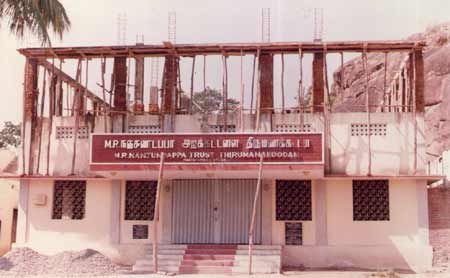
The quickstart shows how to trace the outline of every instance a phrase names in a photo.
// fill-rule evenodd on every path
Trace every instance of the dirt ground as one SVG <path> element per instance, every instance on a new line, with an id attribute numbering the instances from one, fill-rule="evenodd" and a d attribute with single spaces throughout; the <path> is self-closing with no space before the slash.
<path id="1" fill-rule="evenodd" d="M 281 274 L 250 275 L 225 275 L 217 274 L 213 275 L 209 274 L 204 274 L 182 275 L 168 276 L 157 274 L 126 274 L 103 276 L 92 276 L 86 275 L 68 276 L 66 277 L 89 278 L 161 278 L 166 277 L 199 278 L 231 278 L 229 277 L 238 278 L 245 278 L 249 277 L 254 278 L 329 278 L 450 278 L 450 273 L 428 273 L 422 274 L 400 273 L 378 272 L 352 271 L 292 271 Z M 65 278 L 61 276 L 47 275 L 42 275 L 38 276 L 23 276 L 29 278 Z M 1 276 L 7 278 L 10 276 Z"/>

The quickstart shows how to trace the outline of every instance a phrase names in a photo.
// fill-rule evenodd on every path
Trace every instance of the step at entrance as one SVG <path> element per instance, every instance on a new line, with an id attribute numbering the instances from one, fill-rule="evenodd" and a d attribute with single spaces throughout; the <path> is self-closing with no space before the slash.
<path id="1" fill-rule="evenodd" d="M 247 273 L 248 269 L 248 245 L 207 245 L 196 244 L 192 245 L 162 245 L 158 247 L 158 259 L 159 271 L 168 273 L 187 274 L 224 274 Z M 253 273 L 279 273 L 281 268 L 281 246 L 271 246 L 255 245 L 253 248 Z M 145 256 L 137 261 L 132 270 L 137 273 L 153 273 L 152 247 L 148 246 Z"/>

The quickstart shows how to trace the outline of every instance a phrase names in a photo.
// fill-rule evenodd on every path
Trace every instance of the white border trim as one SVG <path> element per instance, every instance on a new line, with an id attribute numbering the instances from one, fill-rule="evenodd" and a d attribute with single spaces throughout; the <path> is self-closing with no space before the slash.
<path id="1" fill-rule="evenodd" d="M 324 140 L 324 132 L 288 132 L 284 133 L 276 132 L 232 132 L 234 133 L 226 132 L 221 132 L 219 133 L 142 133 L 138 134 L 134 133 L 90 133 L 89 140 L 89 164 L 92 165 L 159 165 L 159 162 L 92 162 L 92 141 L 94 136 L 99 135 L 131 135 L 136 136 L 145 135 L 143 136 L 150 135 L 154 136 L 163 135 L 174 135 L 178 136 L 189 135 L 214 135 L 231 135 L 235 134 L 244 135 L 314 135 L 316 134 L 321 135 L 322 153 L 322 157 L 321 161 L 307 162 L 266 162 L 263 164 L 270 165 L 323 165 L 325 160 L 324 155 L 325 155 Z M 260 162 L 256 161 L 254 162 L 165 162 L 165 164 L 170 165 L 240 165 L 256 165 Z"/>

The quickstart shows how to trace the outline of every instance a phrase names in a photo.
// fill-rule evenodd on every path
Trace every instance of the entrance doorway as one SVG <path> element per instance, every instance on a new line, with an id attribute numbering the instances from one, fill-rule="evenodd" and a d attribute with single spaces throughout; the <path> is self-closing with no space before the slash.
<path id="1" fill-rule="evenodd" d="M 172 242 L 176 244 L 248 244 L 248 235 L 257 180 L 228 179 L 226 180 L 174 180 L 172 194 Z M 261 244 L 261 193 L 257 205 L 257 211 L 255 220 L 254 243 Z"/>

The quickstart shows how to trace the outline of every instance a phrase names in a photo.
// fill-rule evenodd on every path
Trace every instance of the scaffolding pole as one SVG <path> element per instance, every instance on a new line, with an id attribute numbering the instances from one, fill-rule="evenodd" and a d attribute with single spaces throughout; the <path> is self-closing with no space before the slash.
<path id="1" fill-rule="evenodd" d="M 251 223 L 250 222 L 249 233 L 249 246 L 248 253 L 249 259 L 248 272 L 249 276 L 252 272 L 252 264 L 253 246 L 254 228 L 256 215 L 257 205 L 259 197 L 261 185 L 262 176 L 263 164 L 263 156 L 261 156 L 260 159 L 259 165 L 258 178 L 256 188 L 253 205 Z"/>
<path id="2" fill-rule="evenodd" d="M 369 73 L 368 69 L 367 52 L 367 45 L 365 45 L 362 56 L 363 62 L 364 72 L 366 80 L 366 91 L 365 89 L 366 97 L 366 105 L 367 125 L 368 147 L 368 171 L 367 175 L 370 176 L 372 175 L 372 165 L 371 140 L 371 115 L 370 110 L 369 89 Z"/>
<path id="3" fill-rule="evenodd" d="M 298 50 L 299 60 L 299 88 L 298 95 L 299 115 L 299 131 L 303 132 L 304 130 L 304 101 L 303 80 L 303 53 L 302 46 L 300 45 Z"/>
<path id="4" fill-rule="evenodd" d="M 165 158 L 164 153 L 160 153 L 160 158 L 159 172 L 158 176 L 157 187 L 155 201 L 154 219 L 153 224 L 152 251 L 153 267 L 154 273 L 158 273 L 158 231 L 159 211 L 159 207 L 160 193 L 163 179 L 164 169 L 164 164 Z"/>
<path id="5" fill-rule="evenodd" d="M 241 132 L 244 132 L 244 95 L 245 91 L 244 84 L 243 63 L 244 53 L 241 51 L 240 62 L 240 112 L 240 126 Z"/>

